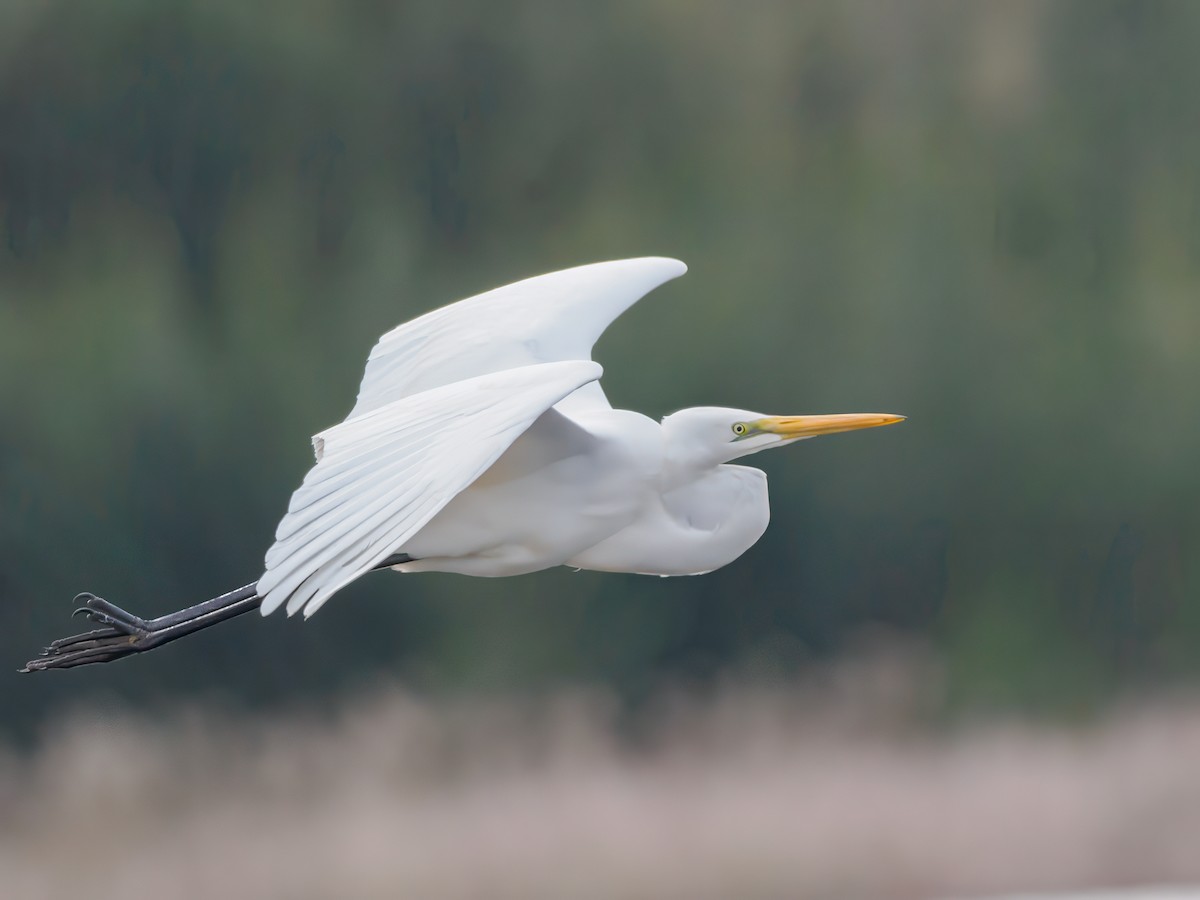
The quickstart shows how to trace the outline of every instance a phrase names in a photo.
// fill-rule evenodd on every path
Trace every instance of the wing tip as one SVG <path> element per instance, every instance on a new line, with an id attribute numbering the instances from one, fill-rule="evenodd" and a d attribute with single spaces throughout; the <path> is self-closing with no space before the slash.
<path id="1" fill-rule="evenodd" d="M 604 260 L 582 264 L 525 279 L 525 281 L 574 276 L 581 273 L 606 271 L 611 272 L 622 271 L 626 273 L 639 272 L 644 275 L 651 274 L 657 279 L 653 284 L 656 286 L 679 277 L 688 272 L 688 266 L 679 259 L 662 256 L 644 256 Z M 654 289 L 650 286 L 645 292 Z"/>
<path id="2" fill-rule="evenodd" d="M 688 266 L 680 260 L 672 257 L 660 256 L 646 256 L 612 261 L 614 263 L 640 267 L 644 266 L 659 270 L 663 277 L 663 282 L 682 276 L 688 271 Z M 606 265 L 604 262 L 599 265 Z"/>
<path id="3" fill-rule="evenodd" d="M 678 259 L 670 257 L 649 257 L 652 259 L 665 264 L 664 268 L 670 268 L 673 273 L 670 277 L 674 278 L 682 276 L 688 272 L 688 268 L 687 264 Z"/>
<path id="4" fill-rule="evenodd" d="M 260 605 L 259 610 L 261 616 L 265 617 L 270 615 L 277 610 L 282 603 L 282 598 L 273 598 L 268 594 Z"/>

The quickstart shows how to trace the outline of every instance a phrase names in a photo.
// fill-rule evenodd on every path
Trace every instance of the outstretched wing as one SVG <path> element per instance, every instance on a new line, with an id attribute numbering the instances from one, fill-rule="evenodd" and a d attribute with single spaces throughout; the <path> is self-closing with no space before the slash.
<path id="1" fill-rule="evenodd" d="M 335 592 L 397 551 L 452 499 L 488 468 L 539 416 L 565 396 L 600 377 L 602 368 L 592 361 L 580 360 L 527 366 L 457 381 L 378 406 L 314 437 L 318 460 L 294 494 L 265 561 L 265 571 L 257 584 L 264 616 L 286 602 L 289 616 L 302 608 L 309 617 Z"/>
<path id="2" fill-rule="evenodd" d="M 687 267 L 677 260 L 651 257 L 598 263 L 546 274 L 504 286 L 433 311 L 386 333 L 371 351 L 356 403 L 346 421 L 408 396 L 467 378 L 537 363 L 589 359 L 596 340 L 614 319 L 652 289 L 684 273 Z M 597 383 L 582 393 L 593 402 L 607 403 Z"/>

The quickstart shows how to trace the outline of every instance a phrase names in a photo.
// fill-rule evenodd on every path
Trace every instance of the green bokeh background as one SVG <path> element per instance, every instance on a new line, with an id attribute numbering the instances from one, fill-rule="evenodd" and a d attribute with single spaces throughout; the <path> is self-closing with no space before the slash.
<path id="1" fill-rule="evenodd" d="M 663 682 L 779 678 L 880 636 L 919 642 L 945 667 L 942 712 L 1084 715 L 1116 697 L 1193 683 L 1198 672 L 1200 502 L 1200 4 L 1188 2 L 779 2 L 441 3 L 8 0 L 0 9 L 0 569 L 0 659 L 11 671 L 68 625 L 71 595 L 87 588 L 144 614 L 158 614 L 254 580 L 288 497 L 310 463 L 308 436 L 345 416 L 374 338 L 412 315 L 514 279 L 576 264 L 635 255 L 675 255 L 691 268 L 620 319 L 597 346 L 612 401 L 657 416 L 686 405 L 723 404 L 783 413 L 889 410 L 910 416 L 899 428 L 822 439 L 758 459 L 771 476 L 774 521 L 767 536 L 738 562 L 705 578 L 659 579 L 554 571 L 516 579 L 375 575 L 349 588 L 313 622 L 243 619 L 154 654 L 113 665 L 34 677 L 1 676 L 0 731 L 27 735 L 65 703 L 112 696 L 147 705 L 198 696 L 254 706 L 335 697 L 386 674 L 427 692 L 537 691 L 566 682 L 604 682 L 633 703 Z"/>

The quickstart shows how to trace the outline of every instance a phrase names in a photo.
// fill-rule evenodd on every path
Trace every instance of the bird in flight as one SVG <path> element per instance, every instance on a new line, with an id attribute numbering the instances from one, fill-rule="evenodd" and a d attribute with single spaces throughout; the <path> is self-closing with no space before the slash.
<path id="1" fill-rule="evenodd" d="M 784 416 L 714 406 L 685 409 L 656 422 L 640 413 L 612 408 L 599 383 L 602 367 L 591 359 L 593 345 L 614 319 L 654 288 L 687 272 L 684 263 L 668 258 L 640 258 L 587 265 L 523 280 L 432 311 L 385 334 L 371 351 L 355 405 L 346 419 L 312 438 L 316 462 L 295 491 L 256 582 L 175 613 L 145 620 L 91 593 L 79 594 L 80 612 L 98 628 L 53 642 L 21 671 L 36 671 L 105 662 L 149 650 L 253 609 L 312 615 L 343 587 L 370 571 L 449 572 L 480 576 L 512 576 L 563 565 L 580 569 L 673 576 L 708 573 L 737 559 L 762 536 L 770 517 L 765 473 L 731 461 L 818 435 L 892 424 L 904 417 L 884 413 Z"/>

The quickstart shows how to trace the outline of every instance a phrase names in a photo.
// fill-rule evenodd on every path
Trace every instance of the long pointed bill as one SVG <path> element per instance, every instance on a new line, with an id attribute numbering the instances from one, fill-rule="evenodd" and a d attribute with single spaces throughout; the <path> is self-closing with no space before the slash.
<path id="1" fill-rule="evenodd" d="M 893 424 L 904 420 L 904 416 L 879 413 L 858 413 L 852 414 L 764 417 L 753 424 L 758 430 L 779 435 L 788 440 Z"/>

